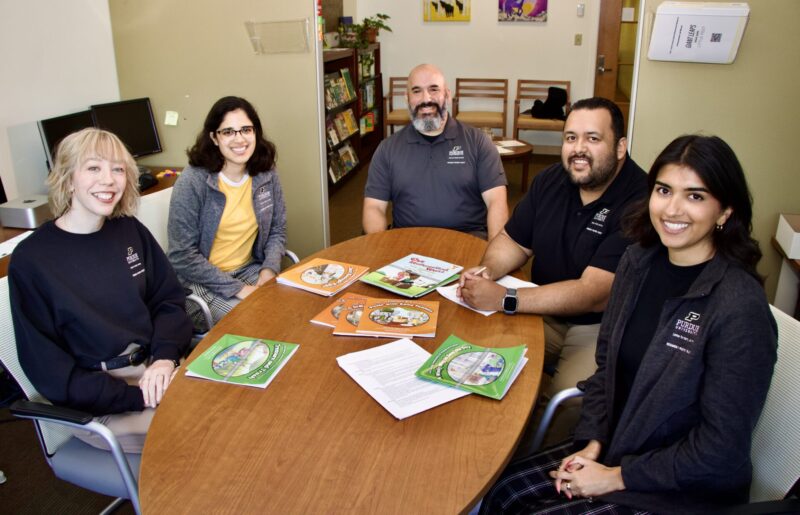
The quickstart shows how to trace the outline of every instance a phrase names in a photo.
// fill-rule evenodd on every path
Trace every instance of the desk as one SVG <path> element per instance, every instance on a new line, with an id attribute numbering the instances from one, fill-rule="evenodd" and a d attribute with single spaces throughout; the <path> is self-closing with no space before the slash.
<path id="1" fill-rule="evenodd" d="M 520 140 L 515 140 L 523 144 L 521 145 L 508 147 L 502 147 L 511 152 L 509 153 L 500 153 L 501 160 L 503 163 L 511 161 L 521 161 L 522 165 L 522 173 L 521 190 L 524 194 L 527 191 L 528 185 L 529 163 L 532 156 L 533 146 Z M 500 141 L 508 140 L 509 138 L 494 136 L 492 141 L 496 144 Z"/>
<path id="2" fill-rule="evenodd" d="M 476 344 L 506 346 L 527 343 L 529 362 L 502 402 L 471 395 L 398 422 L 337 366 L 335 357 L 395 340 L 384 338 L 333 337 L 330 329 L 309 323 L 309 319 L 334 300 L 272 282 L 257 290 L 214 327 L 189 358 L 193 359 L 226 332 L 298 343 L 300 348 L 266 390 L 214 383 L 178 375 L 158 409 L 146 441 L 140 472 L 140 500 L 145 514 L 221 511 L 228 513 L 464 513 L 491 486 L 514 452 L 538 392 L 543 360 L 543 330 L 541 317 L 528 315 L 484 317 L 431 293 L 424 299 L 441 301 L 437 337 L 414 340 L 431 353 L 452 332 Z M 479 261 L 487 242 L 459 232 L 430 228 L 408 228 L 362 236 L 318 252 L 314 256 L 378 267 L 414 252 L 470 266 Z M 377 297 L 392 294 L 359 282 L 345 290 Z"/>

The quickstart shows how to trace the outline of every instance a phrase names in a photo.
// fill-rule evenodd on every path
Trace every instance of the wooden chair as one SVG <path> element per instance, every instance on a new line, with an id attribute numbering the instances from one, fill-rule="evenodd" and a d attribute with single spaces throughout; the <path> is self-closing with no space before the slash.
<path id="1" fill-rule="evenodd" d="M 507 118 L 508 79 L 492 79 L 458 78 L 456 82 L 456 90 L 453 99 L 453 116 L 463 123 L 477 127 L 500 128 L 501 134 L 505 134 Z M 466 98 L 471 99 L 484 99 L 492 103 L 498 103 L 502 100 L 502 111 L 459 110 L 464 106 L 461 101 Z"/>
<path id="2" fill-rule="evenodd" d="M 567 102 L 564 112 L 568 112 L 570 105 L 570 81 L 524 80 L 520 79 L 517 83 L 517 89 L 514 112 L 513 138 L 519 140 L 519 130 L 557 131 L 559 133 L 563 132 L 565 122 L 563 120 L 534 118 L 529 114 L 520 114 L 523 110 L 531 108 L 535 100 L 546 101 L 549 87 L 557 87 L 567 90 Z M 525 108 L 520 106 L 525 101 Z"/>
<path id="3" fill-rule="evenodd" d="M 389 128 L 394 134 L 394 127 L 408 125 L 410 118 L 406 102 L 407 82 L 407 77 L 389 77 L 389 91 L 384 100 L 384 114 L 383 121 L 385 138 L 389 136 Z"/>

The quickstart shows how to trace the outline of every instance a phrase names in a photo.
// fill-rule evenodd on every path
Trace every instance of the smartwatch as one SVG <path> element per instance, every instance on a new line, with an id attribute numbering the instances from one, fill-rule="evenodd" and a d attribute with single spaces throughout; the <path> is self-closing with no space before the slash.
<path id="1" fill-rule="evenodd" d="M 516 313 L 518 305 L 517 290 L 513 288 L 507 288 L 505 296 L 503 299 L 502 304 L 503 310 L 506 315 L 512 315 Z"/>

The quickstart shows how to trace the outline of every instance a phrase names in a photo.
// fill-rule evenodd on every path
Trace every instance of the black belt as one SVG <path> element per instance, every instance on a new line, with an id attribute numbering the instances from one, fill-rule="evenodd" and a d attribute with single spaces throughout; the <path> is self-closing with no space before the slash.
<path id="1" fill-rule="evenodd" d="M 115 357 L 106 361 L 95 364 L 88 367 L 91 370 L 113 370 L 130 366 L 136 366 L 144 362 L 149 355 L 148 348 L 142 347 L 131 353 Z"/>

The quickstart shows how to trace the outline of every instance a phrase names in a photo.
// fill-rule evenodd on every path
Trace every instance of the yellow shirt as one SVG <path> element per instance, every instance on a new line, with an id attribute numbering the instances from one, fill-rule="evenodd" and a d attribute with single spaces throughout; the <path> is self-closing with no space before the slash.
<path id="1" fill-rule="evenodd" d="M 252 183 L 250 175 L 245 175 L 241 181 L 234 183 L 220 172 L 218 184 L 220 191 L 226 196 L 226 202 L 209 256 L 209 262 L 223 271 L 228 272 L 236 270 L 249 263 L 252 259 L 252 249 L 257 236 L 258 228 L 252 201 Z"/>

